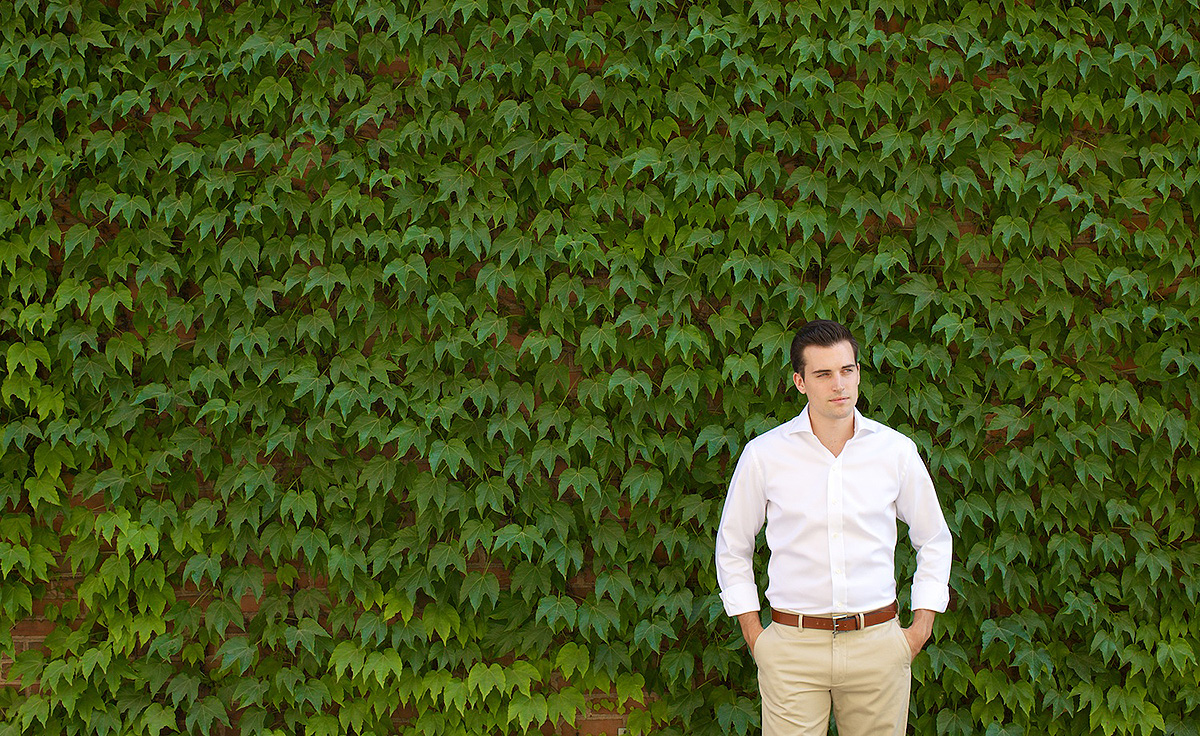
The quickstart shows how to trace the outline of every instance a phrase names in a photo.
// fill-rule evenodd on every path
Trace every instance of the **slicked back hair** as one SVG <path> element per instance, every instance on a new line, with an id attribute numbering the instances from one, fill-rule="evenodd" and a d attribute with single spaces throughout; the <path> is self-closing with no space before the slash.
<path id="1" fill-rule="evenodd" d="M 858 345 L 849 329 L 837 322 L 829 320 L 813 320 L 804 325 L 796 334 L 792 340 L 790 354 L 792 365 L 795 372 L 803 376 L 805 367 L 804 356 L 804 349 L 811 345 L 827 347 L 843 342 L 847 342 L 851 345 L 856 363 L 858 358 Z"/>

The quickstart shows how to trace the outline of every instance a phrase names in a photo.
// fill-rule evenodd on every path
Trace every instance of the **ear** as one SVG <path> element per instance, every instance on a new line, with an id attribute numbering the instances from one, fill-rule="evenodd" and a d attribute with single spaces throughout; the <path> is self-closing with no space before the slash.
<path id="1" fill-rule="evenodd" d="M 802 394 L 806 393 L 804 386 L 804 382 L 802 374 L 793 372 L 793 382 L 797 390 Z"/>

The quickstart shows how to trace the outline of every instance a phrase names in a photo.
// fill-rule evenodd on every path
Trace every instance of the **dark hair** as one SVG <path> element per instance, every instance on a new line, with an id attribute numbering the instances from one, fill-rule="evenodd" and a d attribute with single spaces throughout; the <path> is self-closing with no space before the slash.
<path id="1" fill-rule="evenodd" d="M 790 353 L 793 370 L 803 376 L 805 367 L 803 351 L 807 347 L 812 345 L 827 347 L 846 341 L 851 345 L 856 363 L 858 358 L 858 345 L 848 328 L 837 322 L 829 320 L 813 320 L 804 325 L 796 334 L 792 340 Z"/>

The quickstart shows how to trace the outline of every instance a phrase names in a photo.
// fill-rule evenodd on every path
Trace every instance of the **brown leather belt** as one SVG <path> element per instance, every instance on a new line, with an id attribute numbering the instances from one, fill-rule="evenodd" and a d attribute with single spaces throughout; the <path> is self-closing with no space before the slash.
<path id="1" fill-rule="evenodd" d="M 896 616 L 898 612 L 898 605 L 894 602 L 889 605 L 869 612 L 835 618 L 805 616 L 772 610 L 771 615 L 773 621 L 785 625 L 839 632 L 856 630 L 888 621 Z"/>

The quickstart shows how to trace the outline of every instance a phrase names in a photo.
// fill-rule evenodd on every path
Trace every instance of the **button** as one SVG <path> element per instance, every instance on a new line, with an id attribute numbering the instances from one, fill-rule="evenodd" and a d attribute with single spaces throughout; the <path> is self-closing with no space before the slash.
<path id="1" fill-rule="evenodd" d="M 839 575 L 843 573 L 843 569 L 839 568 L 834 571 Z"/>

